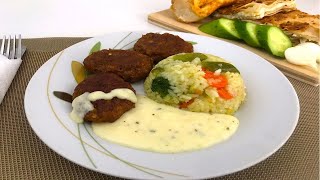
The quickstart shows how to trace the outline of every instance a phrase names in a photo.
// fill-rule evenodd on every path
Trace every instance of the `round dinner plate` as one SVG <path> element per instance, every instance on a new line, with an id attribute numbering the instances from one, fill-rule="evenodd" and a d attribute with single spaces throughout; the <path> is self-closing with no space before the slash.
<path id="1" fill-rule="evenodd" d="M 101 49 L 115 48 L 120 49 L 131 49 L 139 37 L 149 32 L 123 32 L 111 33 L 104 36 L 92 38 L 76 44 L 58 53 L 44 64 L 34 75 L 30 81 L 26 90 L 24 103 L 26 115 L 32 128 L 42 141 L 60 155 L 73 162 L 89 169 L 114 176 L 139 179 L 194 179 L 216 177 L 239 171 L 258 163 L 271 155 L 281 147 L 289 138 L 297 125 L 299 114 L 299 102 L 295 90 L 285 76 L 271 64 L 257 55 L 242 48 L 226 42 L 212 38 L 192 34 L 170 31 L 169 33 L 177 35 L 187 41 L 193 41 L 195 52 L 209 53 L 223 58 L 233 63 L 240 71 L 245 83 L 247 96 L 245 101 L 235 115 L 240 121 L 239 128 L 231 138 L 221 143 L 205 149 L 195 151 L 172 154 L 164 154 L 134 149 L 105 141 L 94 134 L 89 124 L 76 124 L 68 117 L 71 110 L 71 104 L 54 97 L 53 91 L 62 91 L 72 94 L 76 85 L 71 69 L 71 61 L 77 61 L 82 62 L 96 43 L 101 42 Z M 143 94 L 143 82 L 133 84 L 138 94 Z"/>

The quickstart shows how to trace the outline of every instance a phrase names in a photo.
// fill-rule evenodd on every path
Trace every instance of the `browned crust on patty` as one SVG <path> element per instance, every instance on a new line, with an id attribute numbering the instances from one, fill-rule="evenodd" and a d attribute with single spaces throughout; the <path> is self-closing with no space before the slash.
<path id="1" fill-rule="evenodd" d="M 98 122 L 114 122 L 119 118 L 126 112 L 135 107 L 134 103 L 128 100 L 116 98 L 112 98 L 111 100 L 99 100 L 92 102 L 94 109 L 86 114 L 84 118 L 85 121 Z M 81 95 L 86 92 L 102 91 L 108 93 L 115 89 L 122 88 L 126 88 L 131 89 L 134 93 L 135 91 L 130 83 L 124 81 L 122 78 L 115 74 L 111 73 L 101 73 L 95 74 L 90 76 L 80 83 L 76 87 L 73 94 L 73 99 Z"/>
<path id="2" fill-rule="evenodd" d="M 110 50 L 105 49 L 94 53 L 85 58 L 83 63 L 85 67 L 89 72 L 94 73 L 109 72 L 114 73 L 122 77 L 125 81 L 132 82 L 136 82 L 146 78 L 151 70 L 153 66 L 152 59 L 145 55 L 135 51 L 125 50 L 118 50 L 108 49 Z"/>
<path id="3" fill-rule="evenodd" d="M 136 51 L 151 57 L 154 63 L 155 64 L 164 59 L 172 55 L 180 53 L 188 53 L 193 52 L 193 48 L 192 44 L 188 43 L 178 36 L 167 33 L 162 34 L 156 33 L 148 33 L 144 35 L 143 35 L 135 44 L 133 49 Z"/>

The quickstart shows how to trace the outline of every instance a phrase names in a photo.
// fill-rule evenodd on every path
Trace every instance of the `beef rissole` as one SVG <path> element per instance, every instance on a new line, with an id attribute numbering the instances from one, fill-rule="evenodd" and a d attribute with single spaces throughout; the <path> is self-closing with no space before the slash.
<path id="1" fill-rule="evenodd" d="M 121 77 L 128 82 L 136 82 L 141 80 L 147 77 L 153 66 L 152 60 L 150 57 L 140 53 L 136 51 L 125 50 L 109 49 L 105 49 L 94 53 L 85 58 L 83 63 L 86 69 L 91 73 L 114 73 Z"/>
<path id="2" fill-rule="evenodd" d="M 126 112 L 135 107 L 135 103 L 132 102 L 126 99 L 121 99 L 116 97 L 108 100 L 103 99 L 99 99 L 93 102 L 92 101 L 93 109 L 85 114 L 83 118 L 85 121 L 96 122 L 108 122 L 112 123 L 122 116 Z M 130 83 L 126 82 L 119 76 L 115 74 L 111 73 L 100 73 L 92 75 L 88 77 L 75 87 L 73 95 L 73 101 L 78 97 L 86 93 L 90 93 L 98 91 L 101 91 L 105 93 L 109 93 L 113 90 L 120 89 L 120 88 L 129 89 L 135 93 L 134 89 Z M 83 102 L 82 104 L 81 110 L 85 109 Z"/>

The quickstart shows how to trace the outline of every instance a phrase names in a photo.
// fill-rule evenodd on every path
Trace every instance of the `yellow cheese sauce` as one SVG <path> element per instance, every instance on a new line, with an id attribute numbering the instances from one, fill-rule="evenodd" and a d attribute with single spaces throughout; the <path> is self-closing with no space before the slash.
<path id="1" fill-rule="evenodd" d="M 92 123 L 93 132 L 100 137 L 106 140 L 126 146 L 138 149 L 163 153 L 175 153 L 200 149 L 205 148 L 223 141 L 232 136 L 237 130 L 239 123 L 238 119 L 233 116 L 221 114 L 217 114 L 199 113 L 182 110 L 166 105 L 158 103 L 144 96 L 139 95 L 135 108 L 127 112 L 123 116 L 113 123 Z"/>
<path id="2" fill-rule="evenodd" d="M 93 110 L 94 108 L 93 104 L 91 102 L 95 101 L 100 99 L 109 100 L 115 97 L 119 98 L 120 99 L 125 99 L 135 103 L 137 102 L 137 98 L 135 94 L 132 90 L 124 88 L 118 88 L 120 89 L 115 89 L 109 92 L 110 93 L 105 93 L 101 91 L 97 91 L 89 93 L 87 92 L 77 97 L 73 100 L 72 105 L 73 109 L 69 116 L 74 122 L 79 123 L 83 123 L 83 119 L 86 113 Z"/>

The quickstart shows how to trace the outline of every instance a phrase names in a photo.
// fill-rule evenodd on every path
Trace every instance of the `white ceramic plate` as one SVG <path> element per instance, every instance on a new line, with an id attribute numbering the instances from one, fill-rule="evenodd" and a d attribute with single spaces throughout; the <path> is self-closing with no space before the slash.
<path id="1" fill-rule="evenodd" d="M 184 33 L 169 32 L 180 36 L 183 40 L 196 42 L 193 50 L 200 52 L 214 54 L 232 62 L 241 72 L 247 88 L 247 97 L 246 101 L 235 115 L 240 121 L 240 126 L 236 133 L 228 140 L 212 147 L 197 151 L 173 154 L 162 154 L 138 150 L 111 143 L 103 140 L 93 134 L 89 126 L 80 125 L 79 132 L 77 124 L 70 120 L 68 115 L 71 110 L 70 104 L 58 99 L 53 95 L 52 91 L 63 91 L 71 94 L 76 84 L 71 71 L 71 61 L 76 60 L 80 62 L 87 56 L 93 45 L 100 41 L 103 48 L 122 48 L 127 49 L 133 47 L 134 42 L 147 32 L 120 32 L 89 39 L 74 45 L 57 54 L 45 63 L 35 74 L 29 83 L 25 95 L 25 110 L 29 123 L 41 140 L 60 155 L 71 161 L 89 169 L 103 173 L 126 178 L 147 179 L 163 178 L 168 179 L 193 179 L 215 177 L 232 173 L 249 167 L 265 159 L 279 149 L 288 139 L 296 127 L 299 115 L 299 104 L 297 96 L 292 86 L 285 76 L 272 65 L 260 57 L 244 49 L 226 42 L 202 36 Z M 142 83 L 133 85 L 138 93 L 143 93 Z M 85 145 L 81 144 L 80 137 Z"/>

